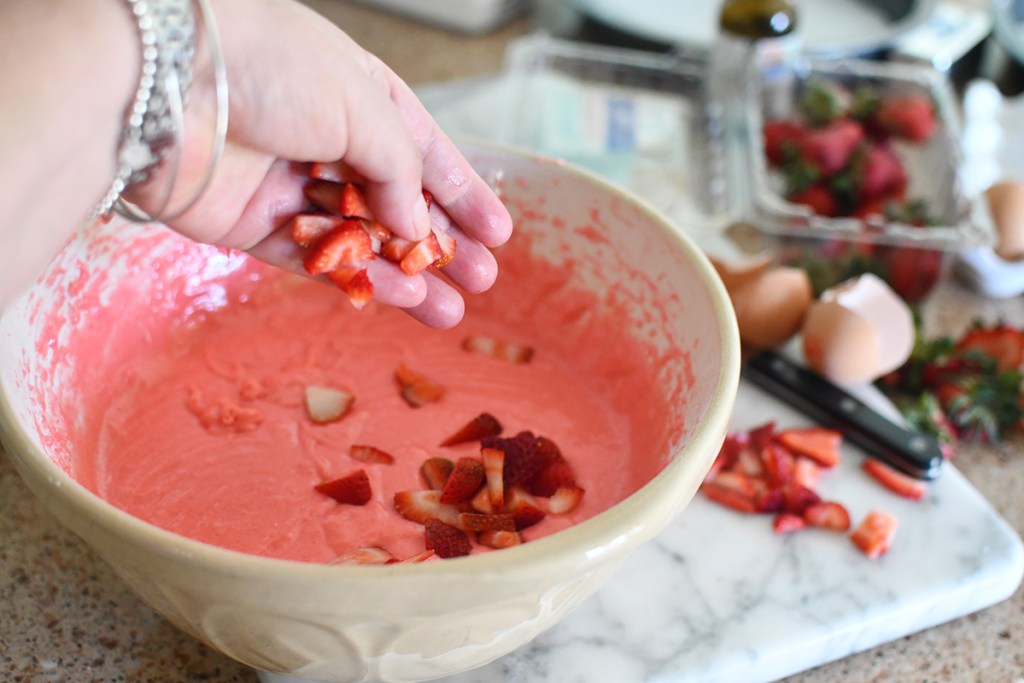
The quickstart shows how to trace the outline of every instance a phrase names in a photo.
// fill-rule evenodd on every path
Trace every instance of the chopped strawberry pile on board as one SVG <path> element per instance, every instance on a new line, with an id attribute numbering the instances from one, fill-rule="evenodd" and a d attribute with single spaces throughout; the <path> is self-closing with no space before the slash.
<path id="1" fill-rule="evenodd" d="M 431 267 L 443 268 L 454 258 L 457 244 L 455 236 L 440 226 L 434 224 L 428 236 L 418 241 L 409 241 L 393 235 L 391 230 L 376 219 L 370 209 L 362 188 L 357 184 L 344 181 L 344 168 L 339 163 L 314 163 L 310 171 L 310 180 L 304 189 L 307 200 L 316 208 L 293 216 L 286 227 L 294 243 L 305 251 L 303 263 L 305 269 L 311 276 L 324 275 L 346 293 L 355 307 L 362 308 L 373 298 L 373 286 L 366 269 L 366 263 L 380 256 L 397 264 L 407 275 L 416 275 Z M 429 206 L 433 202 L 430 193 L 424 189 L 424 198 Z"/>
<path id="2" fill-rule="evenodd" d="M 700 488 L 707 499 L 741 513 L 753 515 L 771 514 L 774 533 L 789 534 L 813 527 L 847 534 L 853 526 L 849 510 L 841 502 L 823 499 L 816 489 L 823 473 L 834 469 L 841 459 L 842 435 L 837 431 L 819 427 L 778 429 L 773 421 L 748 430 L 729 433 Z M 895 532 L 896 518 L 882 511 L 872 511 L 850 535 L 854 544 L 870 557 L 878 557 L 888 550 Z M 921 500 L 927 491 L 927 483 L 912 478 L 870 457 L 863 462 L 862 470 L 891 492 L 908 499 Z"/>

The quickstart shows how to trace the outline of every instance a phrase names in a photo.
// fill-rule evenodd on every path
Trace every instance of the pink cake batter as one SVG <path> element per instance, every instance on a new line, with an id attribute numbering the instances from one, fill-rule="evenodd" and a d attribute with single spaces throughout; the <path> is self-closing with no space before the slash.
<path id="1" fill-rule="evenodd" d="M 592 516 L 627 497 L 661 469 L 672 434 L 666 396 L 657 386 L 658 366 L 648 348 L 625 333 L 616 315 L 596 315 L 597 295 L 568 288 L 565 270 L 506 252 L 497 286 L 485 295 L 470 297 L 465 321 L 453 331 L 429 330 L 398 311 L 374 305 L 356 312 L 334 287 L 276 273 L 256 264 L 238 267 L 208 291 L 162 292 L 149 305 L 175 310 L 174 323 L 146 336 L 152 346 L 121 371 L 95 374 L 108 384 L 93 392 L 107 401 L 86 424 L 72 470 L 79 481 L 111 503 L 151 523 L 200 541 L 254 554 L 322 563 L 353 547 L 379 544 L 401 559 L 424 550 L 423 527 L 396 514 L 391 500 L 397 491 L 425 488 L 417 471 L 426 457 L 479 455 L 478 443 L 442 448 L 436 444 L 484 410 L 499 418 L 508 437 L 525 428 L 554 440 L 575 469 L 579 485 L 586 490 L 581 505 L 567 516 L 550 517 L 522 533 L 527 542 Z M 312 384 L 342 387 L 357 396 L 351 413 L 336 423 L 318 426 L 307 418 L 303 404 L 304 387 Z M 341 505 L 314 490 L 316 483 L 364 468 L 372 481 L 373 499 L 365 506 Z M 448 388 L 441 402 L 413 409 L 402 400 L 392 375 L 400 362 Z M 481 334 L 536 347 L 531 363 L 516 364 L 464 351 L 460 343 L 468 334 Z M 374 445 L 396 456 L 393 465 L 358 463 L 347 454 L 353 443 Z M 226 424 L 204 424 L 203 414 L 224 416 Z"/>

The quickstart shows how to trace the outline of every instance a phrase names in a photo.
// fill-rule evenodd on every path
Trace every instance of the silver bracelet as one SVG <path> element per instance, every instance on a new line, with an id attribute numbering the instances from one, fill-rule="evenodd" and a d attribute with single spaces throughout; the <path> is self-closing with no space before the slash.
<path id="1" fill-rule="evenodd" d="M 206 0 L 194 0 L 200 9 L 204 32 L 210 44 L 216 84 L 217 108 L 216 133 L 207 172 L 188 202 L 171 215 L 167 211 L 177 174 L 184 134 L 184 109 L 192 76 L 196 45 L 197 24 L 190 0 L 127 0 L 136 21 L 142 49 L 142 70 L 135 96 L 125 115 L 125 122 L 117 152 L 117 169 L 113 183 L 96 210 L 96 215 L 108 219 L 114 211 L 134 221 L 168 220 L 181 214 L 197 201 L 209 183 L 224 146 L 227 127 L 227 90 L 226 71 L 213 15 Z M 157 210 L 150 215 L 124 199 L 123 194 L 133 186 L 149 181 L 169 155 L 171 159 L 166 188 Z"/>

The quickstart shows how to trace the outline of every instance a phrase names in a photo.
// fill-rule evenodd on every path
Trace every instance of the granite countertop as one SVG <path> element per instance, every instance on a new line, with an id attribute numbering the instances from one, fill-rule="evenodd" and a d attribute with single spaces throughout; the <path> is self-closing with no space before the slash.
<path id="1" fill-rule="evenodd" d="M 0 625 L 0 679 L 7 681 L 161 681 L 255 682 L 253 671 L 216 653 L 172 627 L 139 600 L 90 549 L 56 522 L 21 482 L 7 458 L 0 458 L 0 604 L 5 605 Z M 1024 589 L 1020 589 L 1008 600 L 980 612 L 786 679 L 787 683 L 831 683 L 835 681 L 962 681 L 1009 682 L 1024 680 Z M 486 37 L 466 37 L 427 27 L 340 0 L 306 0 L 336 22 L 413 85 L 492 73 L 500 69 L 507 42 L 534 29 L 530 19 L 521 19 Z M 962 448 L 955 465 L 1019 534 L 1024 528 L 1024 440 L 998 446 Z M 966 291 L 954 282 L 944 282 L 926 304 L 927 325 L 934 330 L 961 330 L 974 317 L 1003 318 L 1024 326 L 1022 298 L 999 301 L 983 299 Z"/>

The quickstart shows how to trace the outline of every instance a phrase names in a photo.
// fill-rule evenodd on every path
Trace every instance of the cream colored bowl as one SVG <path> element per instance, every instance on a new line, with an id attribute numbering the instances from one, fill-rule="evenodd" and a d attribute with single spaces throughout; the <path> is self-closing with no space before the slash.
<path id="1" fill-rule="evenodd" d="M 80 363 L 75 346 L 85 342 L 143 354 L 153 328 L 147 300 L 177 295 L 174 284 L 151 277 L 144 258 L 173 260 L 185 250 L 205 249 L 211 266 L 182 274 L 186 286 L 217 292 L 218 260 L 238 258 L 190 243 L 160 228 L 117 224 L 93 227 L 79 234 L 52 263 L 38 283 L 5 312 L 0 324 L 0 415 L 6 447 L 22 477 L 60 520 L 92 546 L 144 600 L 179 627 L 231 657 L 262 670 L 322 681 L 417 681 L 455 673 L 486 663 L 515 649 L 560 620 L 606 581 L 632 550 L 661 531 L 689 502 L 723 439 L 738 383 L 739 345 L 733 314 L 723 287 L 699 250 L 658 214 L 629 194 L 577 169 L 556 162 L 493 148 L 468 146 L 465 153 L 508 202 L 521 236 L 527 236 L 536 256 L 557 262 L 572 257 L 575 283 L 591 289 L 608 288 L 631 301 L 621 323 L 668 358 L 655 389 L 674 397 L 670 423 L 643 426 L 664 433 L 663 469 L 642 488 L 612 508 L 563 532 L 509 549 L 464 558 L 379 567 L 328 566 L 255 557 L 206 545 L 149 525 L 104 502 L 74 481 L 74 435 L 87 421 L 99 419 L 88 398 L 76 390 L 84 378 L 120 373 L 124 368 Z M 113 297 L 118 309 L 83 305 L 85 293 L 105 295 L 130 288 L 134 295 Z"/>

